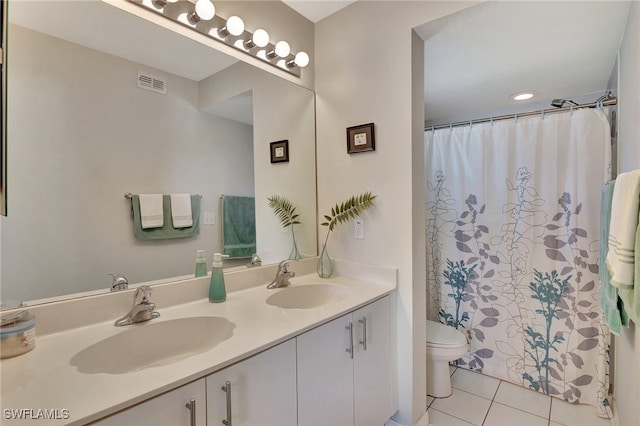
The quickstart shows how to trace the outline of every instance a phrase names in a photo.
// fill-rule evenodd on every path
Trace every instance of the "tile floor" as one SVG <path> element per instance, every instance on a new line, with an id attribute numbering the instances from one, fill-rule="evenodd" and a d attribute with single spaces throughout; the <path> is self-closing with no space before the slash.
<path id="1" fill-rule="evenodd" d="M 504 381 L 466 370 L 450 366 L 453 393 L 450 397 L 437 399 L 427 396 L 427 404 L 429 416 L 429 425 L 438 426 L 446 425 L 507 426 L 612 426 L 611 420 L 598 418 L 593 407 L 585 405 L 573 405 Z"/>

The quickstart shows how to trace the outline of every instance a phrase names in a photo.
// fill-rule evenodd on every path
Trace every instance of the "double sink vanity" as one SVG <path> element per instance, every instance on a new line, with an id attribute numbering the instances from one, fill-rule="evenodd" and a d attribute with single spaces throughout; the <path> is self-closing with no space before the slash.
<path id="1" fill-rule="evenodd" d="M 296 274 L 288 287 L 270 290 L 265 287 L 276 271 L 273 266 L 244 269 L 224 273 L 229 293 L 225 303 L 210 303 L 207 296 L 209 278 L 203 277 L 153 287 L 151 298 L 161 316 L 153 320 L 122 327 L 115 327 L 113 321 L 129 310 L 133 291 L 125 291 L 76 299 L 29 308 L 29 312 L 37 317 L 36 349 L 24 355 L 0 361 L 2 424 L 199 425 L 224 425 L 383 424 L 397 409 L 393 387 L 392 352 L 394 338 L 396 269 L 336 261 L 336 275 L 328 280 L 319 279 L 315 272 L 315 259 L 290 263 Z"/>

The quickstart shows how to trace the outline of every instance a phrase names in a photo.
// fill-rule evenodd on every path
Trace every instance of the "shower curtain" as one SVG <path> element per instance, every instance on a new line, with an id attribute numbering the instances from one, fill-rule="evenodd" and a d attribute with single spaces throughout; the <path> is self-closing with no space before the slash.
<path id="1" fill-rule="evenodd" d="M 581 109 L 573 111 L 429 131 L 425 134 L 425 157 L 427 174 L 426 217 L 428 318 L 458 328 L 468 336 L 470 351 L 456 363 L 459 367 L 478 371 L 570 402 L 595 405 L 599 416 L 611 417 L 608 399 L 608 356 L 610 335 L 599 310 L 598 248 L 601 187 L 610 177 L 610 129 L 605 109 Z"/>

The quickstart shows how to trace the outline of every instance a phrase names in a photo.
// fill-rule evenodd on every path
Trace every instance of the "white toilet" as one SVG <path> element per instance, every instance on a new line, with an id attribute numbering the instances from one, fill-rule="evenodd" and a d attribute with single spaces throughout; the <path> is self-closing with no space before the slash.
<path id="1" fill-rule="evenodd" d="M 450 362 L 461 358 L 468 350 L 467 340 L 465 335 L 451 326 L 447 326 L 437 322 L 426 320 L 426 344 L 427 394 L 434 397 L 446 397 L 452 395 L 451 387 L 450 374 L 448 366 Z"/>

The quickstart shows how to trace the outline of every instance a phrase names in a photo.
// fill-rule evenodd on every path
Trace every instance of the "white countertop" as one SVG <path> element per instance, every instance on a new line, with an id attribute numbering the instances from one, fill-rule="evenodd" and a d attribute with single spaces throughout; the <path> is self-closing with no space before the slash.
<path id="1" fill-rule="evenodd" d="M 127 331 L 128 327 L 116 327 L 112 324 L 116 318 L 87 326 L 75 328 L 41 336 L 36 339 L 36 348 L 29 353 L 0 361 L 0 403 L 2 410 L 0 424 L 82 424 L 93 421 L 214 372 L 240 360 L 282 342 L 388 294 L 395 290 L 395 282 L 377 283 L 340 276 L 326 280 L 318 278 L 315 273 L 291 279 L 292 286 L 326 283 L 341 284 L 350 290 L 345 298 L 331 305 L 310 309 L 284 309 L 266 304 L 265 300 L 277 290 L 267 290 L 265 285 L 228 293 L 225 303 L 210 303 L 207 298 L 168 307 L 158 305 L 156 309 L 162 315 L 149 323 L 187 317 L 206 316 L 221 316 L 235 324 L 232 337 L 203 352 L 166 365 L 151 367 L 124 374 L 88 374 L 80 372 L 69 362 L 74 355 L 91 345 L 108 337 Z M 5 411 L 12 409 L 47 409 L 68 410 L 69 418 L 53 421 L 9 419 Z M 122 348 L 122 356 L 127 356 L 127 348 Z M 143 323 L 133 327 L 145 327 Z"/>

